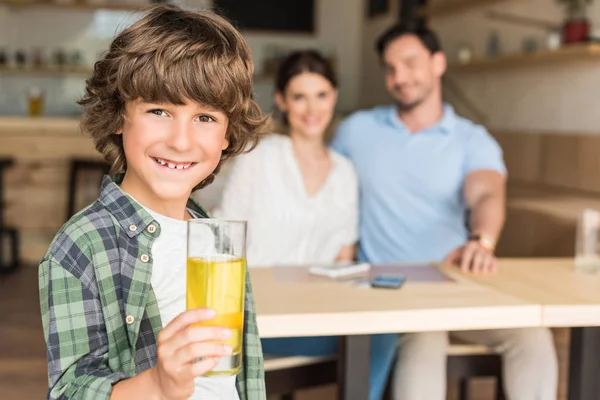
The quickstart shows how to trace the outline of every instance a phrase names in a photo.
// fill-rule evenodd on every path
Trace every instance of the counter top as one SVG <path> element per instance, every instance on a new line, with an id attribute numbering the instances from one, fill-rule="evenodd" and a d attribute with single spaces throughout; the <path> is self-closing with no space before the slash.
<path id="1" fill-rule="evenodd" d="M 6 134 L 30 132 L 37 134 L 43 133 L 68 134 L 75 132 L 79 133 L 79 123 L 80 119 L 76 117 L 47 117 L 43 116 L 39 117 L 13 116 L 0 116 L 0 133 Z"/>
<path id="2" fill-rule="evenodd" d="M 18 161 L 47 160 L 63 160 L 72 157 L 85 157 L 100 158 L 99 154 L 95 150 L 91 140 L 81 132 L 78 118 L 58 117 L 8 117 L 0 117 L 0 137 L 2 145 L 0 147 L 0 155 L 10 157 Z"/>

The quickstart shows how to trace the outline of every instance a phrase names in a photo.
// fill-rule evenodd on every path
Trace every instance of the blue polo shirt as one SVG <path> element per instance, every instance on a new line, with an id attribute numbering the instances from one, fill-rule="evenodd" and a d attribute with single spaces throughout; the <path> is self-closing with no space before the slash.
<path id="1" fill-rule="evenodd" d="M 440 121 L 433 126 L 411 134 L 398 116 L 395 106 L 381 107 L 354 113 L 340 124 L 334 137 L 332 148 L 353 161 L 360 183 L 360 235 L 359 258 L 369 262 L 415 262 L 442 261 L 450 251 L 464 243 L 468 235 L 465 223 L 465 204 L 462 189 L 466 176 L 476 170 L 493 170 L 506 174 L 501 148 L 484 128 L 456 115 L 452 107 L 446 104 Z"/>

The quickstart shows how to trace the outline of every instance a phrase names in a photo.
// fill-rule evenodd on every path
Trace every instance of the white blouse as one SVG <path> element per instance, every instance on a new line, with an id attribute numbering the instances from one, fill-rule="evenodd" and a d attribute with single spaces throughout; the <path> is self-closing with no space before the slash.
<path id="1" fill-rule="evenodd" d="M 252 152 L 236 157 L 226 181 L 220 205 L 214 212 L 216 218 L 248 220 L 247 256 L 248 266 L 288 265 L 314 263 L 330 263 L 334 261 L 342 248 L 357 242 L 358 220 L 358 184 L 357 177 L 350 161 L 331 150 L 332 167 L 325 182 L 315 195 L 309 196 L 306 192 L 300 169 L 294 154 L 291 139 L 285 136 L 274 134 L 266 138 Z"/>

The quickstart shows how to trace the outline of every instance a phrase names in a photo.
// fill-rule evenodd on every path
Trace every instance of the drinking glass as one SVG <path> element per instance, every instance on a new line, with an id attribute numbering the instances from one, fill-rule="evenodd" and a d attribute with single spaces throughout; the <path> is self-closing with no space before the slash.
<path id="1" fill-rule="evenodd" d="M 241 367 L 242 353 L 246 265 L 246 237 L 247 225 L 246 221 L 233 221 L 213 219 L 192 219 L 188 222 L 187 241 L 187 271 L 186 304 L 187 309 L 202 308 L 210 308 L 216 310 L 216 318 L 198 324 L 198 326 L 215 326 L 226 327 L 232 331 L 232 336 L 222 343 L 230 345 L 233 349 L 233 355 L 221 358 L 218 365 L 206 375 L 236 375 Z"/>

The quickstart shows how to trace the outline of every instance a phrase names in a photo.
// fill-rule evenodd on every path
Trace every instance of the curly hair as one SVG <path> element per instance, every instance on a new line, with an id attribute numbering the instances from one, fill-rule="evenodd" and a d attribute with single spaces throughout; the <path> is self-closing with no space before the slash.
<path id="1" fill-rule="evenodd" d="M 150 8 L 146 15 L 116 36 L 104 58 L 95 63 L 93 76 L 86 81 L 85 93 L 78 103 L 84 108 L 81 123 L 82 131 L 92 139 L 96 149 L 102 154 L 111 167 L 111 174 L 125 173 L 127 166 L 121 132 L 125 118 L 125 109 L 127 102 L 140 99 L 146 102 L 182 105 L 191 100 L 203 105 L 213 107 L 225 113 L 229 120 L 226 134 L 230 145 L 223 152 L 219 164 L 213 173 L 197 185 L 194 190 L 204 187 L 211 183 L 225 160 L 253 149 L 266 132 L 269 119 L 261 110 L 253 98 L 253 65 L 249 48 L 244 38 L 227 20 L 211 12 L 186 11 L 174 5 L 163 4 Z"/>

